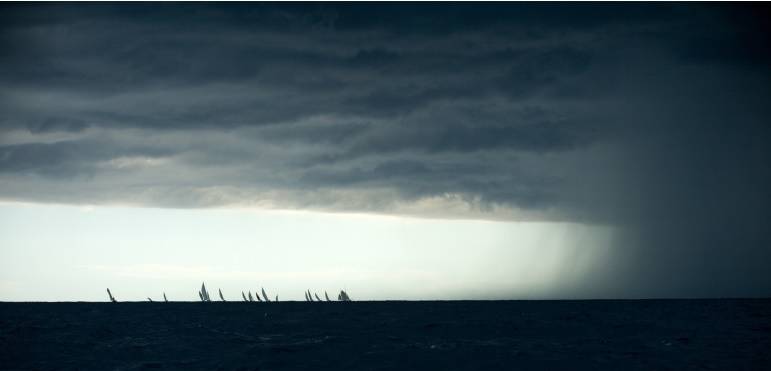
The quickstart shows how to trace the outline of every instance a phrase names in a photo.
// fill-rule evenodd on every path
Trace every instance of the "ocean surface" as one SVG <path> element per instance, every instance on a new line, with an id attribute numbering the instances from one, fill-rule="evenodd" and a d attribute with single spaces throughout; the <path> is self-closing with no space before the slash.
<path id="1" fill-rule="evenodd" d="M 729 370 L 771 370 L 771 299 L 733 299 L 729 300 L 528 301 L 316 302 L 245 303 L 241 302 L 99 303 L 0 303 L 0 369 L 74 369 L 119 370 L 150 369 L 253 370 L 305 369 L 310 370 L 389 370 L 506 369 L 547 370 L 564 369 L 609 370 L 702 369 Z"/>

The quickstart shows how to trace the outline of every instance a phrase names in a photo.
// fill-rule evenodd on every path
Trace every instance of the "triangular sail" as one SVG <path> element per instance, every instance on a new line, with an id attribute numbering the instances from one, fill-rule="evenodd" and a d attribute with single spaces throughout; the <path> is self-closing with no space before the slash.
<path id="1" fill-rule="evenodd" d="M 270 300 L 267 295 L 264 289 L 265 288 L 261 288 L 261 291 L 263 296 L 265 300 L 263 301 L 270 302 Z"/>
<path id="2" fill-rule="evenodd" d="M 319 297 L 317 293 L 314 293 L 315 297 L 317 300 L 317 301 L 321 302 L 322 301 Z"/>
<path id="3" fill-rule="evenodd" d="M 325 298 L 327 302 L 330 302 L 331 301 L 326 291 L 324 291 Z"/>
<path id="4" fill-rule="evenodd" d="M 163 294 L 164 302 L 168 302 L 165 292 Z"/>
<path id="5" fill-rule="evenodd" d="M 219 295 L 219 297 L 222 299 L 220 300 L 224 302 L 226 301 L 223 296 L 221 289 L 218 289 Z"/>
<path id="6" fill-rule="evenodd" d="M 249 301 L 246 296 L 244 292 L 242 290 L 242 297 L 244 302 L 248 302 Z"/>
<path id="7" fill-rule="evenodd" d="M 248 293 L 248 298 L 250 302 L 254 302 L 254 298 L 250 290 Z"/>

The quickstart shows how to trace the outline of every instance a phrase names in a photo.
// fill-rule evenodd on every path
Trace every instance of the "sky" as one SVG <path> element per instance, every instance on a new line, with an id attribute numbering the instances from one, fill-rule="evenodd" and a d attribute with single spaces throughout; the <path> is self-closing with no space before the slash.
<path id="1" fill-rule="evenodd" d="M 770 148 L 771 48 L 768 6 L 711 4 L 302 4 L 0 4 L 0 281 L 0 300 L 106 300 L 105 287 L 127 301 L 159 296 L 164 290 L 179 300 L 195 300 L 202 280 L 236 300 L 243 291 L 263 286 L 288 300 L 303 300 L 303 290 L 336 292 L 345 287 L 353 299 L 517 299 L 771 296 Z"/>

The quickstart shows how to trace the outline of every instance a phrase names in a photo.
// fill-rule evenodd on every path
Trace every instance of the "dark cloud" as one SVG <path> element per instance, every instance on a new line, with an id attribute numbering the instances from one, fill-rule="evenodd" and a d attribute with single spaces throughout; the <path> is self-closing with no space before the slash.
<path id="1" fill-rule="evenodd" d="M 0 196 L 5 199 L 81 203 L 123 203 L 168 207 L 204 207 L 240 204 L 276 207 L 397 213 L 411 204 L 410 213 L 418 214 L 423 201 L 467 204 L 469 214 L 448 209 L 446 217 L 537 218 L 609 225 L 619 232 L 608 263 L 577 284 L 582 293 L 599 296 L 760 295 L 771 294 L 771 278 L 762 263 L 771 261 L 768 217 L 771 176 L 767 101 L 771 95 L 768 8 L 763 5 L 582 4 L 438 5 L 408 4 L 99 4 L 75 7 L 68 4 L 2 4 L 0 18 Z"/>
<path id="2" fill-rule="evenodd" d="M 152 146 L 138 145 L 126 146 L 102 141 L 90 140 L 69 140 L 50 143 L 29 143 L 0 146 L 0 172 L 8 174 L 29 175 L 40 175 L 50 177 L 57 177 L 70 178 L 85 175 L 95 175 L 99 170 L 97 166 L 100 162 L 114 160 L 132 156 L 140 156 L 144 158 L 157 158 L 170 155 L 167 149 Z"/>

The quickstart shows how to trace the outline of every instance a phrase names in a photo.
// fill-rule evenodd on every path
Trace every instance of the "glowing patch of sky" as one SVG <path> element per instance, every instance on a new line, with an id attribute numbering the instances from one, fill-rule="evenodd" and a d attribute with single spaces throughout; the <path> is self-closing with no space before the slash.
<path id="1" fill-rule="evenodd" d="M 304 289 L 331 295 L 345 287 L 354 299 L 369 300 L 406 299 L 464 299 L 545 298 L 571 284 L 592 266 L 607 247 L 611 232 L 608 228 L 565 223 L 422 219 L 390 216 L 282 211 L 224 209 L 201 209 L 191 210 L 50 205 L 6 203 L 0 205 L 0 300 L 9 301 L 101 301 L 106 299 L 105 287 L 110 287 L 119 300 L 158 300 L 165 290 L 170 300 L 197 300 L 197 289 L 204 280 L 211 289 L 221 288 L 229 300 L 239 300 L 241 291 L 264 289 L 283 300 L 303 300 Z"/>

